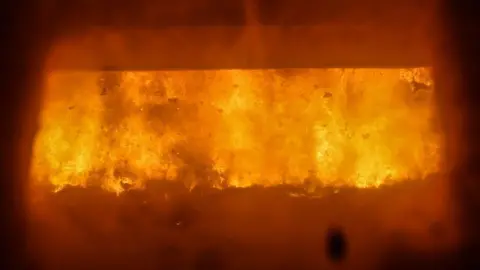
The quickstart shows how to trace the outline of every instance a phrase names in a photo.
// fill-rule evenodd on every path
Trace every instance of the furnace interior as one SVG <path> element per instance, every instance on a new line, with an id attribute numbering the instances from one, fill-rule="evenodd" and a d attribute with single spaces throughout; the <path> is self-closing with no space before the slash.
<path id="1" fill-rule="evenodd" d="M 434 87 L 429 68 L 391 69 L 359 69 L 224 70 L 195 71 L 93 72 L 56 71 L 48 74 L 39 131 L 35 139 L 31 172 L 34 185 L 50 185 L 55 191 L 67 186 L 99 186 L 109 191 L 120 193 L 127 189 L 144 188 L 149 181 L 180 181 L 190 188 L 198 185 L 218 188 L 233 187 L 291 185 L 312 188 L 327 186 L 374 187 L 412 179 L 420 180 L 430 175 L 439 173 L 442 159 L 442 134 L 438 124 L 434 99 Z"/>
<path id="2" fill-rule="evenodd" d="M 121 264 L 124 269 L 149 269 L 168 268 L 195 269 L 204 263 L 221 264 L 223 269 L 254 268 L 260 265 L 272 270 L 285 265 L 307 269 L 335 267 L 324 255 L 323 239 L 330 226 L 337 225 L 344 229 L 348 238 L 347 268 L 368 269 L 379 267 L 403 248 L 413 252 L 443 252 L 456 244 L 455 220 L 451 216 L 448 187 L 443 166 L 443 132 L 438 123 L 435 91 L 430 68 L 419 67 L 399 69 L 352 68 L 304 69 L 116 71 L 78 71 L 58 70 L 47 74 L 42 108 L 31 161 L 30 226 L 32 247 L 39 261 L 48 269 L 75 269 L 83 267 L 110 267 Z"/>

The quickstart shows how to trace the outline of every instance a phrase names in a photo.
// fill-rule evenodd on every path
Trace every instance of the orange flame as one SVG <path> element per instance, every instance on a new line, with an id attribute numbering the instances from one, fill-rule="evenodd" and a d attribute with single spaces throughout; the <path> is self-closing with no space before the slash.
<path id="1" fill-rule="evenodd" d="M 52 183 L 58 190 L 67 185 L 100 185 L 108 190 L 119 192 L 127 188 L 141 188 L 148 181 L 163 180 L 182 181 L 191 186 L 202 184 L 219 187 L 260 185 L 299 184 L 310 183 L 315 185 L 373 187 L 410 178 L 421 178 L 439 171 L 442 137 L 435 127 L 435 108 L 432 101 L 433 91 L 432 81 L 427 69 L 345 69 L 178 71 L 150 72 L 56 72 L 49 74 L 39 132 L 35 141 L 31 172 L 35 183 Z"/>

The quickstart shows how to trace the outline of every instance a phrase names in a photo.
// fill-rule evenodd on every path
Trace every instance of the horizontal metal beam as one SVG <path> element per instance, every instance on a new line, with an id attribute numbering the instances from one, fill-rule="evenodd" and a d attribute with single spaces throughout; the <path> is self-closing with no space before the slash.
<path id="1" fill-rule="evenodd" d="M 398 67 L 429 66 L 433 62 L 430 47 L 432 38 L 426 25 L 377 25 L 324 24 L 305 26 L 194 27 L 174 27 L 145 30 L 134 28 L 99 28 L 78 34 L 59 38 L 51 50 L 48 66 L 53 69 L 70 69 L 93 70 L 105 69 L 128 70 L 195 69 L 237 69 L 298 68 L 351 67 Z"/>

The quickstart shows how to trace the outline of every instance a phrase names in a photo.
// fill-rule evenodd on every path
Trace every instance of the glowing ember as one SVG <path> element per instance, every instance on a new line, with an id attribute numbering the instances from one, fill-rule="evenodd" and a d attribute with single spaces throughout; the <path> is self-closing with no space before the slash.
<path id="1" fill-rule="evenodd" d="M 411 178 L 419 179 L 438 171 L 442 135 L 435 128 L 435 110 L 432 99 L 433 86 L 427 69 L 316 69 L 312 70 L 255 70 L 132 72 L 56 72 L 49 74 L 39 132 L 36 138 L 32 163 L 32 176 L 36 183 L 52 183 L 58 190 L 66 185 L 100 185 L 109 190 L 119 192 L 128 188 L 142 187 L 146 181 L 167 180 L 183 181 L 190 186 L 201 184 L 218 187 L 260 185 L 298 184 L 369 187 Z"/>

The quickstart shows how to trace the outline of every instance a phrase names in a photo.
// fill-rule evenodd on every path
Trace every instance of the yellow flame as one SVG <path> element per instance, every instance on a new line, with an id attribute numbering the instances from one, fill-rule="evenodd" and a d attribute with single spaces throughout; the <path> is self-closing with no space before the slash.
<path id="1" fill-rule="evenodd" d="M 35 141 L 31 172 L 35 183 L 50 182 L 58 190 L 67 185 L 83 186 L 98 185 L 108 190 L 119 193 L 128 188 L 141 188 L 147 181 L 162 180 L 183 181 L 191 187 L 201 183 L 216 187 L 231 186 L 243 187 L 253 185 L 303 184 L 307 180 L 316 185 L 372 187 L 409 178 L 422 178 L 439 170 L 441 142 L 441 133 L 431 127 L 435 119 L 432 82 L 427 68 L 413 69 L 341 69 L 271 70 L 174 71 L 154 72 L 54 72 L 49 74 L 39 131 Z M 415 88 L 414 81 L 422 87 Z"/>

